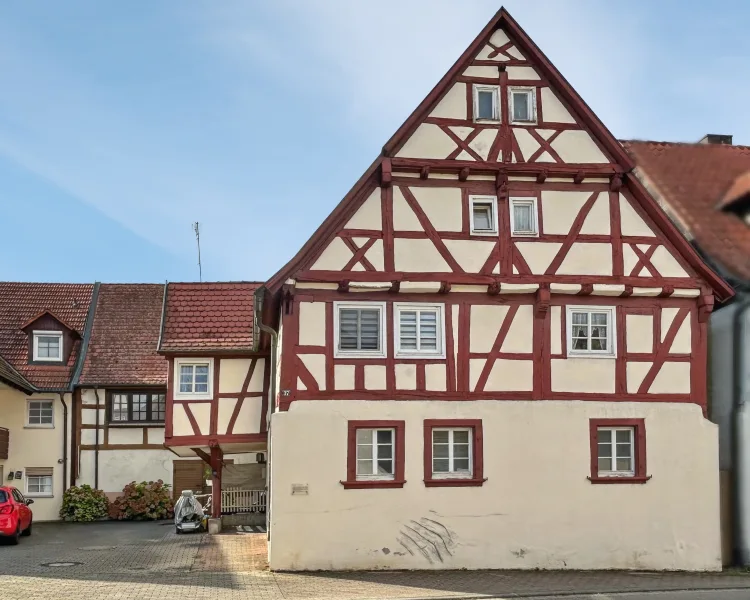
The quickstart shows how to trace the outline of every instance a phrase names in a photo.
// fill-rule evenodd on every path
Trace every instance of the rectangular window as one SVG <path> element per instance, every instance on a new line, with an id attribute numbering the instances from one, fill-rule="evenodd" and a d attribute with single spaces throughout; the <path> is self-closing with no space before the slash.
<path id="1" fill-rule="evenodd" d="M 61 362 L 63 359 L 63 336 L 62 332 L 50 331 L 33 331 L 33 361 L 56 362 Z"/>
<path id="2" fill-rule="evenodd" d="M 590 419 L 591 473 L 589 479 L 594 483 L 645 483 L 649 478 L 646 473 L 646 435 L 644 419 Z"/>
<path id="3" fill-rule="evenodd" d="M 510 199 L 511 209 L 510 213 L 511 219 L 511 235 L 516 236 L 537 237 L 539 234 L 538 228 L 537 199 L 534 197 L 517 197 Z"/>
<path id="4" fill-rule="evenodd" d="M 213 383 L 212 379 L 213 365 L 213 359 L 176 358 L 175 363 L 175 399 L 211 399 L 213 394 Z M 136 411 L 145 415 L 150 415 L 150 409 L 144 405 L 141 398 L 135 398 Z"/>
<path id="5" fill-rule="evenodd" d="M 493 196 L 470 196 L 470 216 L 471 220 L 470 227 L 470 233 L 476 235 L 495 235 L 498 233 L 497 210 L 497 199 Z"/>
<path id="6" fill-rule="evenodd" d="M 471 444 L 471 430 L 467 428 L 434 428 L 432 432 L 432 472 L 433 478 L 450 476 L 461 477 L 471 477 L 472 471 L 471 465 L 472 461 Z"/>
<path id="7" fill-rule="evenodd" d="M 53 468 L 26 468 L 26 496 L 53 496 Z"/>
<path id="8" fill-rule="evenodd" d="M 496 122 L 500 121 L 499 90 L 499 86 L 493 86 L 475 85 L 473 89 L 474 97 L 474 121 L 485 121 Z"/>
<path id="9" fill-rule="evenodd" d="M 373 487 L 404 487 L 404 421 L 349 421 L 348 426 L 347 479 L 341 482 L 346 489 Z"/>
<path id="10" fill-rule="evenodd" d="M 420 357 L 439 358 L 444 356 L 444 335 L 443 304 L 434 304 L 396 303 L 394 307 L 396 318 L 396 357 Z"/>
<path id="11" fill-rule="evenodd" d="M 485 480 L 483 476 L 482 421 L 478 419 L 460 419 L 450 420 L 428 419 L 424 421 L 424 479 L 426 487 L 447 486 L 481 486 Z"/>
<path id="12" fill-rule="evenodd" d="M 141 422 L 156 423 L 165 421 L 165 395 L 162 391 L 158 393 L 146 392 L 112 392 L 110 398 L 110 423 L 137 423 Z"/>
<path id="13" fill-rule="evenodd" d="M 54 425 L 54 404 L 52 400 L 27 400 L 27 427 L 33 427 L 52 428 Z"/>
<path id="14" fill-rule="evenodd" d="M 611 358 L 615 356 L 614 313 L 614 307 L 567 307 L 567 336 L 568 356 L 598 356 Z"/>
<path id="15" fill-rule="evenodd" d="M 394 463 L 395 429 L 358 429 L 356 434 L 357 446 L 356 456 L 357 460 L 357 480 L 374 478 L 383 479 L 394 479 Z"/>
<path id="16" fill-rule="evenodd" d="M 385 357 L 385 331 L 384 325 L 385 303 L 354 303 L 334 302 L 335 353 L 335 357 Z"/>
<path id="17" fill-rule="evenodd" d="M 536 123 L 536 88 L 531 88 L 511 87 L 509 90 L 509 99 L 511 118 L 511 122 L 515 124 L 529 124 Z"/>

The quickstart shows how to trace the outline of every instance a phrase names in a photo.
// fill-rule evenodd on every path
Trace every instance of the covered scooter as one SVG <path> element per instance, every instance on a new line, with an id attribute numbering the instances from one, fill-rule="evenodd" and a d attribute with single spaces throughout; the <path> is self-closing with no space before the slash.
<path id="1" fill-rule="evenodd" d="M 174 520 L 177 535 L 186 531 L 192 531 L 201 530 L 205 516 L 203 506 L 197 501 L 192 490 L 184 490 L 174 506 Z"/>

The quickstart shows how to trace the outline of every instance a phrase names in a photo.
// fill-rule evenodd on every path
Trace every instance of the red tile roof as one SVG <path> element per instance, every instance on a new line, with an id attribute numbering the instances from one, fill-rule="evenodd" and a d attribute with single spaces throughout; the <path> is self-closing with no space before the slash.
<path id="1" fill-rule="evenodd" d="M 161 350 L 166 352 L 211 350 L 224 351 L 252 350 L 253 342 L 253 329 L 254 291 L 263 284 L 258 282 L 207 283 L 172 283 L 168 284 L 166 312 L 164 321 Z"/>
<path id="2" fill-rule="evenodd" d="M 79 381 L 81 385 L 167 385 L 167 360 L 157 352 L 163 302 L 164 284 L 101 284 L 98 297 L 93 327 L 83 368 Z"/>
<path id="3" fill-rule="evenodd" d="M 638 170 L 657 191 L 694 238 L 696 245 L 707 255 L 731 275 L 745 281 L 750 281 L 750 227 L 738 215 L 720 209 L 719 204 L 737 178 L 750 169 L 750 147 L 714 144 L 695 144 L 629 140 L 621 142 L 636 161 Z"/>
<path id="4" fill-rule="evenodd" d="M 81 339 L 76 341 L 67 364 L 59 366 L 28 365 L 28 335 L 20 329 L 32 319 L 45 311 L 51 312 L 82 336 L 84 329 L 94 286 L 89 284 L 20 283 L 11 282 L 0 282 L 0 356 L 23 377 L 39 389 L 50 390 L 60 390 L 68 387 L 80 351 Z"/>

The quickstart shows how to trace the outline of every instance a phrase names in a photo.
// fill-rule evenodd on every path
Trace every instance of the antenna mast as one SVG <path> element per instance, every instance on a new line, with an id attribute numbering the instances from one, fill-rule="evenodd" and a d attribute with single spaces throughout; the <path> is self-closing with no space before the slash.
<path id="1" fill-rule="evenodd" d="M 199 222 L 194 222 L 193 227 L 196 237 L 198 253 L 199 280 L 202 283 L 202 268 L 201 264 L 200 243 L 200 237 Z"/>

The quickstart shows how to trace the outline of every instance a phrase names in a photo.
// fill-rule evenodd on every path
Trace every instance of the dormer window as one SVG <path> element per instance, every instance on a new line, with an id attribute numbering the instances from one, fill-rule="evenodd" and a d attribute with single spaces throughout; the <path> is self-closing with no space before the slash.
<path id="1" fill-rule="evenodd" d="M 62 362 L 63 358 L 63 333 L 58 331 L 33 331 L 33 360 L 43 362 Z"/>

